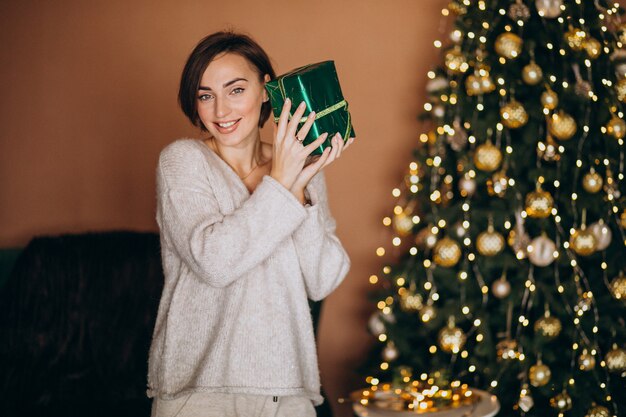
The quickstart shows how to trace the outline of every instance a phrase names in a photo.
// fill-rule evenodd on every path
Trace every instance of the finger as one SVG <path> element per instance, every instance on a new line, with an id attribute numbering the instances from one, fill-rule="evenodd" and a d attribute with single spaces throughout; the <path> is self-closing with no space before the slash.
<path id="1" fill-rule="evenodd" d="M 324 166 L 326 166 L 333 162 L 338 157 L 339 147 L 340 146 L 336 145 L 332 147 L 332 148 L 328 158 Z M 338 140 L 336 136 L 334 140 Z"/>
<path id="2" fill-rule="evenodd" d="M 289 114 L 291 107 L 291 100 L 288 98 L 286 98 L 280 114 L 279 120 L 277 128 L 277 133 L 275 137 L 279 138 L 280 141 L 284 138 L 287 128 L 289 120 Z"/>
<path id="3" fill-rule="evenodd" d="M 319 136 L 316 140 L 307 145 L 303 147 L 304 151 L 307 155 L 309 155 L 316 149 L 324 143 L 328 136 L 328 133 L 323 133 L 323 134 Z"/>
<path id="4" fill-rule="evenodd" d="M 325 165 L 331 152 L 331 148 L 326 148 L 318 158 L 314 162 L 304 168 L 303 173 L 308 180 L 320 171 Z"/>
<path id="5" fill-rule="evenodd" d="M 334 142 L 333 148 L 337 148 L 337 153 L 336 158 L 338 158 L 341 156 L 344 146 L 344 142 L 339 133 L 337 133 L 334 138 L 335 144 Z"/>
<path id="6" fill-rule="evenodd" d="M 346 141 L 344 145 L 343 150 L 344 151 L 354 142 L 355 138 L 349 138 L 348 141 Z"/>
<path id="7" fill-rule="evenodd" d="M 303 100 L 299 105 L 288 124 L 287 127 L 286 137 L 295 137 L 296 132 L 299 122 L 303 115 L 306 108 L 306 104 Z"/>
<path id="8" fill-rule="evenodd" d="M 296 136 L 301 143 L 307 135 L 311 127 L 315 121 L 315 112 L 312 111 L 307 117 L 306 121 L 296 134 Z"/>

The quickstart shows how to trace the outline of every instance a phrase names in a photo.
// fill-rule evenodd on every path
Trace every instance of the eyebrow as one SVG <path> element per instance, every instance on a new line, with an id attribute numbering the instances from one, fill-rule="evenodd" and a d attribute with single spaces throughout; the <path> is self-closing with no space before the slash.
<path id="1" fill-rule="evenodd" d="M 245 81 L 247 82 L 248 80 L 244 78 L 236 78 L 223 84 L 223 88 L 225 88 L 239 81 Z M 199 85 L 198 90 L 206 90 L 210 91 L 213 90 L 209 87 L 200 86 Z"/>

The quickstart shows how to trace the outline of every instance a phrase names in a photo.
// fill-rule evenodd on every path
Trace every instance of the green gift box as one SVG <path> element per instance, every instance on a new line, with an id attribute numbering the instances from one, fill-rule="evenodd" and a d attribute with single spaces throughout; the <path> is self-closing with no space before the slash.
<path id="1" fill-rule="evenodd" d="M 266 83 L 265 87 L 268 92 L 273 111 L 274 121 L 278 122 L 280 114 L 286 98 L 291 99 L 290 119 L 300 103 L 304 101 L 307 106 L 304 114 L 300 122 L 300 127 L 304 122 L 311 111 L 316 111 L 315 120 L 312 126 L 303 142 L 305 145 L 312 142 L 324 133 L 328 133 L 328 138 L 321 146 L 314 150 L 313 154 L 321 154 L 325 148 L 331 146 L 330 140 L 335 133 L 340 133 L 344 141 L 355 136 L 347 103 L 343 96 L 333 61 L 326 61 L 309 65 L 293 70 Z"/>

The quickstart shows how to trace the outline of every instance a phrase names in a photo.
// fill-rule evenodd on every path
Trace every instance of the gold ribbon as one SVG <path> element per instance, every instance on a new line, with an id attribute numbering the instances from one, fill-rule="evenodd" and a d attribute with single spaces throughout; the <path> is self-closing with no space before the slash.
<path id="1" fill-rule="evenodd" d="M 347 102 L 344 100 L 341 101 L 315 114 L 315 120 L 317 120 L 331 113 L 344 107 L 347 107 Z M 305 116 L 300 119 L 299 123 L 303 123 L 307 120 L 307 116 Z M 274 117 L 274 120 L 277 124 L 279 120 L 279 117 Z M 289 119 L 293 117 L 292 116 L 291 113 Z"/>

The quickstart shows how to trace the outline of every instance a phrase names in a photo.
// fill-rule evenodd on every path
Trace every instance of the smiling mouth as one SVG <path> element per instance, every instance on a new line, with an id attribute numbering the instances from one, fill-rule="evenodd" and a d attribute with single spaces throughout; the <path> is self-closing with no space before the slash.
<path id="1" fill-rule="evenodd" d="M 233 120 L 225 122 L 214 122 L 214 127 L 215 125 L 219 133 L 226 134 L 231 133 L 238 128 L 238 122 L 242 119 L 236 119 L 238 120 Z"/>

